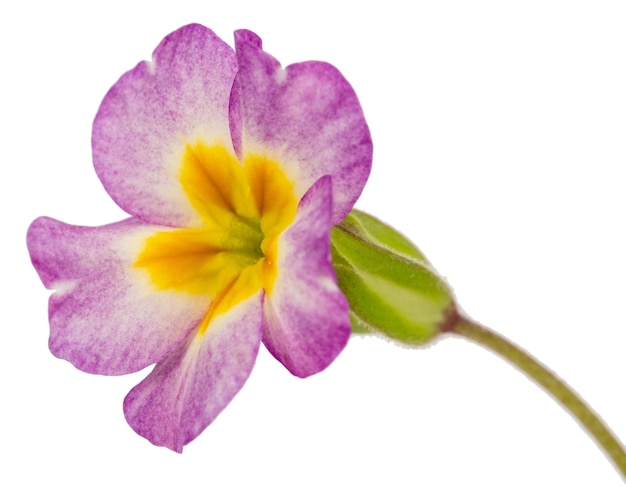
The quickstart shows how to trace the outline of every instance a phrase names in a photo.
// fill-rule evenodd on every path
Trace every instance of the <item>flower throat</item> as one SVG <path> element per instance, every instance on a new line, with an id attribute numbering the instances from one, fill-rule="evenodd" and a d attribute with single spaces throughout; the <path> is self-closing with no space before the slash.
<path id="1" fill-rule="evenodd" d="M 187 143 L 181 164 L 180 178 L 183 189 L 190 202 L 202 219 L 198 228 L 175 229 L 159 232 L 147 238 L 133 266 L 147 272 L 152 286 L 159 290 L 174 290 L 197 294 L 209 294 L 211 305 L 200 330 L 204 331 L 212 318 L 263 289 L 270 293 L 278 272 L 279 235 L 291 224 L 295 216 L 297 201 L 293 193 L 293 184 L 287 177 L 277 161 L 261 155 L 246 155 L 243 165 L 222 145 L 209 146 L 199 142 L 192 146 Z"/>

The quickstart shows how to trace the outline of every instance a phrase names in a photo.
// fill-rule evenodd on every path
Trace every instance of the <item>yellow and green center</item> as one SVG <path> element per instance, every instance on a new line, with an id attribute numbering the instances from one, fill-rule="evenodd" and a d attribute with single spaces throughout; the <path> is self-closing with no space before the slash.
<path id="1" fill-rule="evenodd" d="M 202 227 L 159 232 L 147 238 L 134 266 L 146 270 L 154 287 L 160 290 L 173 290 L 194 294 L 209 294 L 212 303 L 200 327 L 200 333 L 204 332 L 211 319 L 264 288 L 270 294 L 277 275 L 278 237 L 294 220 L 297 202 L 293 192 L 293 184 L 285 174 L 278 162 L 265 156 L 250 154 L 244 158 L 243 165 L 223 146 L 210 146 L 200 142 L 192 146 L 187 144 L 182 161 L 180 179 L 184 190 L 192 205 L 202 217 Z"/>

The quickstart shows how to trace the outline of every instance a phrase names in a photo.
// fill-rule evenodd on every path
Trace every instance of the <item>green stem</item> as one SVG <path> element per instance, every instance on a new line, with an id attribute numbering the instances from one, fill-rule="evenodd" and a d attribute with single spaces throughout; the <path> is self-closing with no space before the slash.
<path id="1" fill-rule="evenodd" d="M 542 387 L 554 398 L 558 401 L 577 419 L 582 426 L 596 441 L 599 446 L 611 460 L 626 483 L 626 453 L 621 443 L 588 404 L 581 399 L 570 387 L 551 371 L 537 361 L 524 351 L 497 333 L 470 320 L 459 316 L 448 331 L 454 333 L 477 343 L 497 353 L 512 364 Z"/>

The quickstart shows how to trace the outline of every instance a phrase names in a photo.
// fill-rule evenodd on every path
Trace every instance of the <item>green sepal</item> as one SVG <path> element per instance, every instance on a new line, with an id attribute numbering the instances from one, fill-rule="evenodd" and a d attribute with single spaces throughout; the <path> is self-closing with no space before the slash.
<path id="1" fill-rule="evenodd" d="M 374 217 L 354 209 L 344 220 L 331 230 L 331 246 L 333 261 L 339 285 L 350 303 L 353 332 L 377 332 L 407 344 L 422 344 L 444 330 L 447 319 L 454 310 L 454 303 L 451 289 L 432 267 L 426 258 L 412 242 L 394 229 Z"/>

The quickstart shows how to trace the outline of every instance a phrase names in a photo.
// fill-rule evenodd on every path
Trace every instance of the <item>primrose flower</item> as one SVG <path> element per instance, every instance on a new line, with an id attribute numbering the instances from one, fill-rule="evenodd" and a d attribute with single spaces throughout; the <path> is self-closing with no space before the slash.
<path id="1" fill-rule="evenodd" d="M 121 77 L 106 95 L 94 121 L 92 141 L 94 166 L 107 192 L 131 218 L 101 227 L 75 227 L 43 216 L 32 223 L 27 236 L 31 259 L 45 286 L 55 291 L 49 301 L 51 353 L 90 373 L 112 375 L 131 373 L 156 363 L 152 372 L 128 394 L 124 402 L 125 417 L 134 430 L 152 442 L 179 451 L 209 425 L 240 389 L 251 372 L 261 342 L 292 373 L 303 378 L 326 368 L 344 347 L 350 334 L 349 306 L 337 283 L 330 256 L 329 230 L 345 218 L 363 189 L 371 167 L 372 143 L 355 91 L 335 68 L 324 62 L 304 62 L 284 68 L 261 48 L 261 40 L 251 31 L 236 31 L 234 51 L 205 26 L 188 25 L 167 36 L 154 51 L 152 61 L 141 63 Z"/>

